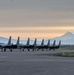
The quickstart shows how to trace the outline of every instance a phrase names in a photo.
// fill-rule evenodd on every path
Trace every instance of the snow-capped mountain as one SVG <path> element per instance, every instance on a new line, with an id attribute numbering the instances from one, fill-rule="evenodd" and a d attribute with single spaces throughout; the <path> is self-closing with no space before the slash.
<path id="1" fill-rule="evenodd" d="M 57 41 L 61 40 L 62 42 L 62 44 L 74 44 L 74 34 L 70 32 L 68 32 L 63 35 L 62 36 L 51 39 L 52 40 L 56 40 Z"/>

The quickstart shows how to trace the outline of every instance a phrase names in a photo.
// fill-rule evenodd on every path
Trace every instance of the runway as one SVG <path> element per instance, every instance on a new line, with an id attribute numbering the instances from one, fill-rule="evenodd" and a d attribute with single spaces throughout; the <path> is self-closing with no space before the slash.
<path id="1" fill-rule="evenodd" d="M 68 50 L 64 50 L 48 51 L 37 51 L 31 52 L 33 51 L 27 52 L 29 51 L 21 52 L 18 50 L 19 51 L 8 52 L 10 51 L 4 52 L 0 52 L 0 75 L 74 75 L 74 57 L 62 57 L 54 56 L 51 54 L 62 52 L 70 52 L 70 50 L 66 51 Z M 74 52 L 72 49 L 71 52 Z"/>

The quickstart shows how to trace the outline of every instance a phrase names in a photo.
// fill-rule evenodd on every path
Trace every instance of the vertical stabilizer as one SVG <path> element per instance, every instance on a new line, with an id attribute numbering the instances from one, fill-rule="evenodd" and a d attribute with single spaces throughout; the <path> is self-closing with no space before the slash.
<path id="1" fill-rule="evenodd" d="M 44 40 L 43 38 L 41 45 L 42 46 L 44 46 Z"/>
<path id="2" fill-rule="evenodd" d="M 61 46 L 61 41 L 60 39 L 58 46 Z"/>
<path id="3" fill-rule="evenodd" d="M 35 38 L 34 45 L 35 47 L 37 44 L 37 38 Z"/>
<path id="4" fill-rule="evenodd" d="M 50 44 L 50 40 L 49 38 L 47 45 L 49 48 Z"/>
<path id="5" fill-rule="evenodd" d="M 54 46 L 55 46 L 56 40 L 54 40 L 53 45 Z"/>
<path id="6" fill-rule="evenodd" d="M 17 42 L 16 44 L 19 45 L 20 43 L 19 44 L 20 40 L 20 37 L 18 37 Z"/>
<path id="7" fill-rule="evenodd" d="M 11 45 L 11 36 L 10 36 L 8 41 L 8 45 Z"/>
<path id="8" fill-rule="evenodd" d="M 29 46 L 30 44 L 30 38 L 28 38 L 26 45 Z"/>

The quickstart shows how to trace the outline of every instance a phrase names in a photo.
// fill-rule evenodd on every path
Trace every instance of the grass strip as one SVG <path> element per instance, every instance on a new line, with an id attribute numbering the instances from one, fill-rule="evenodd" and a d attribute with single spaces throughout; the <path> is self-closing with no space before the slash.
<path id="1" fill-rule="evenodd" d="M 72 53 L 60 53 L 54 54 L 54 56 L 58 56 L 67 57 L 74 57 L 74 52 L 70 52 Z"/>

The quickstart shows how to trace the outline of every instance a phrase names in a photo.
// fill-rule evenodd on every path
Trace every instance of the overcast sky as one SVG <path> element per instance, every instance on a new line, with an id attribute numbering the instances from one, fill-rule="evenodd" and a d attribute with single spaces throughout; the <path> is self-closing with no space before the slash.
<path id="1" fill-rule="evenodd" d="M 53 29 L 54 29 L 54 27 L 65 27 L 66 28 L 68 26 L 69 28 L 69 26 L 73 28 L 74 26 L 74 0 L 0 0 L 0 27 L 5 28 L 5 30 L 0 30 L 2 32 L 3 32 L 4 35 L 1 36 L 3 36 L 7 33 L 4 34 L 4 32 L 12 32 L 14 31 L 15 33 L 17 30 L 19 33 L 24 32 L 22 33 L 26 32 L 28 34 L 30 32 L 35 32 L 42 33 L 47 32 L 46 29 L 39 32 L 36 28 L 32 28 L 26 31 L 22 31 L 22 28 L 29 27 L 27 28 L 32 27 L 47 27 L 51 28 L 49 27 L 53 27 L 51 32 L 49 29 L 48 30 L 49 33 L 51 33 L 55 32 L 56 30 L 56 32 L 58 35 L 57 31 L 58 33 L 60 31 L 59 35 L 61 33 L 66 33 L 64 32 L 70 31 L 74 33 L 73 29 L 70 28 L 66 30 L 66 29 L 62 29 L 62 31 L 61 29 L 58 31 L 57 29 L 59 28 L 55 28 L 55 29 L 55 31 Z M 18 28 L 21 27 L 23 27 L 18 31 L 17 29 Z M 14 29 L 14 27 L 17 27 L 16 30 L 16 31 Z M 36 31 L 34 30 L 31 29 L 36 29 Z M 10 28 L 6 28 L 6 27 L 10 27 Z M 12 29 L 11 31 L 8 29 Z M 13 28 L 11 28 L 12 26 Z M 25 30 L 24 28 L 23 30 Z"/>

